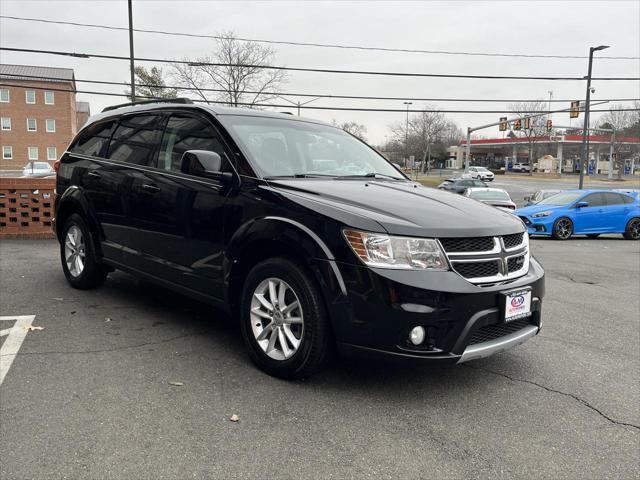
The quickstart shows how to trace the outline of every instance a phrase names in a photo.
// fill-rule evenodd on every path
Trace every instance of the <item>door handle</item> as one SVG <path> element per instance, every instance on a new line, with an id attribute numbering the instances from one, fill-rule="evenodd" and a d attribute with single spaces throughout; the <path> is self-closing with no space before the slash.
<path id="1" fill-rule="evenodd" d="M 100 174 L 96 172 L 92 171 L 87 172 L 88 176 L 95 178 L 100 178 Z"/>
<path id="2" fill-rule="evenodd" d="M 143 190 L 150 193 L 155 193 L 160 192 L 160 188 L 157 185 L 153 184 L 143 184 L 142 187 Z"/>

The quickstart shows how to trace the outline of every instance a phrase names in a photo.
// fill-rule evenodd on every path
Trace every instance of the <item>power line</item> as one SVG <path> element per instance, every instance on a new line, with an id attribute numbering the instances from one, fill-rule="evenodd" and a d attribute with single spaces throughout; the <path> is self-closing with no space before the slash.
<path id="1" fill-rule="evenodd" d="M 41 87 L 17 85 L 14 83 L 0 83 L 0 87 L 16 87 L 39 90 L 55 91 L 119 97 L 127 97 L 122 93 L 116 93 L 85 90 L 69 89 L 50 87 Z M 309 106 L 301 107 L 310 110 L 349 111 L 400 113 L 406 113 L 407 109 L 393 109 L 348 107 Z M 410 109 L 409 113 L 446 113 L 469 114 L 495 114 L 508 113 L 508 110 L 462 110 L 440 109 Z M 287 109 L 296 108 L 289 104 L 272 104 L 241 102 L 238 102 L 233 106 L 239 106 L 273 108 L 283 108 Z M 221 101 L 194 99 L 189 99 L 196 103 L 200 103 L 230 106 L 229 102 Z M 590 112 L 631 111 L 640 111 L 638 108 L 617 108 L 613 109 L 591 109 Z M 158 97 L 135 95 L 138 99 L 164 100 Z M 523 111 L 517 113 L 539 113 L 536 111 Z M 565 112 L 569 110 L 557 110 L 549 113 Z"/>
<path id="2" fill-rule="evenodd" d="M 452 102 L 467 102 L 482 103 L 486 102 L 495 103 L 519 103 L 543 101 L 546 105 L 550 101 L 547 99 L 471 99 L 449 98 L 426 98 L 404 97 L 368 96 L 348 95 L 320 94 L 283 92 L 269 92 L 245 91 L 242 93 L 251 94 L 258 94 L 263 93 L 267 95 L 284 97 L 288 96 L 301 97 L 312 97 L 334 99 L 343 99 L 396 101 L 409 100 L 415 101 Z M 217 92 L 221 93 L 228 92 L 228 90 L 217 88 L 200 88 L 176 85 L 157 85 L 141 83 L 135 83 L 136 86 L 141 87 L 173 90 L 188 91 Z M 59 81 L 59 78 L 33 75 L 0 73 L 0 77 L 5 77 L 6 80 L 27 78 L 36 80 L 51 81 Z M 79 79 L 77 78 L 73 80 L 77 83 L 84 83 L 121 86 L 126 87 L 131 85 L 127 82 L 103 81 L 99 80 Z M 623 102 L 640 100 L 640 98 L 615 98 L 613 99 L 601 99 L 602 101 L 615 102 Z M 575 99 L 552 99 L 551 102 L 556 103 L 565 103 L 573 101 Z"/>
<path id="3" fill-rule="evenodd" d="M 162 63 L 185 64 L 191 66 L 212 66 L 235 67 L 252 68 L 272 70 L 305 72 L 383 76 L 418 77 L 476 79 L 505 80 L 534 80 L 557 81 L 583 81 L 584 77 L 558 77 L 536 76 L 511 76 L 489 75 L 444 74 L 400 72 L 365 71 L 316 68 L 275 66 L 208 62 L 196 62 L 184 60 L 175 60 L 152 58 L 137 57 L 133 60 L 144 62 Z M 30 49 L 2 46 L 0 50 L 28 53 L 68 56 L 82 58 L 97 58 L 130 61 L 130 57 L 111 55 L 82 53 L 53 50 Z M 592 80 L 603 81 L 639 81 L 640 77 L 592 77 Z"/>
<path id="4" fill-rule="evenodd" d="M 467 52 L 459 51 L 433 50 L 401 48 L 372 47 L 357 45 L 333 44 L 262 39 L 254 39 L 243 37 L 232 37 L 237 41 L 307 47 L 316 47 L 327 48 L 404 53 L 438 54 L 443 55 L 497 57 L 532 58 L 557 59 L 585 59 L 589 56 L 563 55 L 550 55 L 538 54 Z M 62 25 L 76 26 L 111 30 L 128 31 L 128 27 L 122 27 L 74 22 L 49 20 L 37 18 L 0 15 L 2 19 Z M 219 35 L 195 34 L 191 33 L 144 29 L 133 29 L 134 32 L 153 34 L 222 40 L 230 39 L 231 37 Z M 599 56 L 598 59 L 623 60 L 638 60 L 640 57 L 622 56 Z"/>

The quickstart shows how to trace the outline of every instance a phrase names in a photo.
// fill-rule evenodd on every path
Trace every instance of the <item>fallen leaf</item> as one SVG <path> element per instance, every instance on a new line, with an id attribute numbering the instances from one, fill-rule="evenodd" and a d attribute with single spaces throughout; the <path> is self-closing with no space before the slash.
<path id="1" fill-rule="evenodd" d="M 70 314 L 74 314 L 77 312 L 75 311 L 71 311 Z"/>
<path id="2" fill-rule="evenodd" d="M 37 331 L 45 329 L 43 328 L 45 327 L 29 325 L 25 325 L 24 328 L 28 331 Z"/>
<path id="3" fill-rule="evenodd" d="M 183 382 L 175 381 L 169 381 L 168 383 L 173 386 L 184 386 L 184 384 Z"/>
<path id="4" fill-rule="evenodd" d="M 111 322 L 112 320 L 110 317 L 106 317 L 105 320 L 105 322 Z"/>
<path id="5" fill-rule="evenodd" d="M 230 421 L 233 422 L 239 422 L 240 419 L 238 415 L 236 414 L 234 414 L 230 417 Z"/>

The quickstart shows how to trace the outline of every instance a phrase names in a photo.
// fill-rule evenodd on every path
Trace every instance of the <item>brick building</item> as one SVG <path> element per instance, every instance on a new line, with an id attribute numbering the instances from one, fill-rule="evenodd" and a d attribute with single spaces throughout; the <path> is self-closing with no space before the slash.
<path id="1" fill-rule="evenodd" d="M 54 162 L 65 151 L 78 128 L 78 121 L 84 123 L 88 114 L 88 104 L 82 106 L 79 114 L 75 94 L 74 70 L 70 69 L 47 67 L 2 64 L 0 68 L 0 115 L 1 119 L 0 136 L 0 170 L 20 170 L 31 160 Z"/>

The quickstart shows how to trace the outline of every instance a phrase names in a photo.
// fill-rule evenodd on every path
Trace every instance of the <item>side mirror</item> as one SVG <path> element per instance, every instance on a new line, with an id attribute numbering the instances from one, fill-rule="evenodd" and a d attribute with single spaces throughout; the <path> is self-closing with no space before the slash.
<path id="1" fill-rule="evenodd" d="M 581 201 L 576 203 L 575 207 L 578 208 L 588 207 L 589 206 L 589 202 L 583 201 Z"/>
<path id="2" fill-rule="evenodd" d="M 222 164 L 222 158 L 218 153 L 210 151 L 200 150 L 191 150 L 184 152 L 181 161 L 181 172 L 187 174 L 216 179 L 228 184 L 233 178 L 232 172 L 221 172 Z"/>

